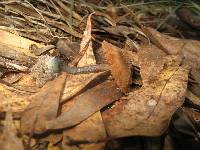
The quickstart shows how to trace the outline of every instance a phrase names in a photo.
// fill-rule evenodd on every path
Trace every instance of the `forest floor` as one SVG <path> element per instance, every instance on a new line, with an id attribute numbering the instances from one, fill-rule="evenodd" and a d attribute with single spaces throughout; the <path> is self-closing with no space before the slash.
<path id="1" fill-rule="evenodd" d="M 36 0 L 0 0 L 0 150 L 7 150 L 121 150 L 198 150 L 200 146 L 200 12 L 200 4 L 198 0 L 185 1 L 171 0 L 165 1 L 139 0 Z"/>

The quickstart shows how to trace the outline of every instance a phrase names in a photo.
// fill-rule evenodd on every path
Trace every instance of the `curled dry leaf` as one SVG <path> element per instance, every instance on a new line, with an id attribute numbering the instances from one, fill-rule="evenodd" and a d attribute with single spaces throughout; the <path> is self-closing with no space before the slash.
<path id="1" fill-rule="evenodd" d="M 19 150 L 24 150 L 24 147 L 22 141 L 18 136 L 17 138 L 17 132 L 13 121 L 12 112 L 10 111 L 9 110 L 6 114 L 5 123 L 3 129 L 3 133 L 1 137 L 0 135 L 0 149 L 3 150 L 12 150 L 17 148 Z"/>
<path id="2" fill-rule="evenodd" d="M 128 92 L 129 86 L 130 81 L 131 83 L 131 70 L 127 63 L 126 62 L 120 49 L 120 48 L 117 47 L 105 41 L 103 41 L 102 44 L 102 49 L 106 59 L 109 64 L 110 64 L 111 68 L 111 73 L 116 83 L 122 91 L 123 92 Z"/>
<path id="3" fill-rule="evenodd" d="M 112 137 L 120 137 L 140 135 L 143 136 L 158 136 L 162 134 L 166 129 L 168 125 L 170 119 L 172 115 L 176 110 L 177 108 L 181 106 L 184 100 L 184 95 L 187 87 L 188 73 L 188 69 L 185 67 L 179 66 L 181 67 L 170 67 L 162 71 L 157 77 L 154 82 L 135 91 L 129 94 L 126 100 L 122 100 L 120 104 L 113 107 L 113 108 L 103 112 L 102 117 L 103 118 L 108 135 Z"/>
<path id="4" fill-rule="evenodd" d="M 149 81 L 154 80 L 154 79 L 159 72 L 163 69 L 164 65 L 164 56 L 166 56 L 166 54 L 161 50 L 155 46 L 153 45 L 144 45 L 139 49 L 138 53 L 140 68 L 140 73 L 142 78 L 143 84 L 148 84 Z"/>
<path id="5" fill-rule="evenodd" d="M 68 111 L 63 112 L 62 114 L 55 119 L 46 122 L 46 128 L 49 129 L 57 129 L 71 127 L 81 122 L 86 119 L 93 114 L 98 111 L 105 106 L 120 98 L 122 94 L 118 88 L 117 88 L 113 82 L 104 82 L 90 89 L 71 100 L 72 102 L 73 100 L 73 105 L 68 108 Z"/>
<path id="6" fill-rule="evenodd" d="M 34 95 L 29 98 L 30 100 L 31 98 L 31 102 L 27 108 L 26 108 L 21 117 L 21 128 L 22 132 L 27 133 L 42 133 L 45 131 L 46 131 L 45 125 L 46 121 L 52 120 L 52 119 L 56 118 L 58 112 L 59 102 L 61 94 L 63 91 L 63 89 L 66 77 L 66 74 L 63 74 L 58 77 L 58 78 L 48 82 L 41 90 L 41 91 Z"/>
<path id="7" fill-rule="evenodd" d="M 105 139 L 106 137 L 106 133 L 102 118 L 100 112 L 97 112 L 91 116 L 87 119 L 78 125 L 74 127 L 67 130 L 63 131 L 63 144 L 70 144 L 74 142 L 97 142 Z"/>
<path id="8" fill-rule="evenodd" d="M 92 13 L 88 16 L 86 28 L 83 34 L 83 38 L 80 45 L 80 53 L 83 53 L 85 50 L 85 53 L 81 59 L 78 64 L 79 67 L 84 66 L 95 64 L 96 64 L 95 57 L 93 51 L 91 37 L 92 39 L 91 32 L 92 28 L 91 27 L 91 16 L 95 13 Z"/>

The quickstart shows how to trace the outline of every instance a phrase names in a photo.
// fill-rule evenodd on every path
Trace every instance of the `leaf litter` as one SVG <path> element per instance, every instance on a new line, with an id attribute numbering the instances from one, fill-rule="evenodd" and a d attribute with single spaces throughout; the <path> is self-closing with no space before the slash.
<path id="1" fill-rule="evenodd" d="M 166 133 L 170 125 L 177 121 L 173 118 L 173 114 L 181 116 L 179 109 L 183 108 L 190 116 L 199 115 L 196 111 L 184 108 L 186 104 L 195 109 L 199 109 L 199 84 L 199 66 L 200 44 L 198 39 L 183 39 L 177 36 L 178 31 L 170 33 L 176 37 L 167 35 L 156 30 L 153 24 L 144 23 L 145 19 L 141 8 L 135 9 L 136 13 L 124 5 L 104 7 L 95 6 L 91 3 L 84 3 L 61 1 L 22 1 L 0 2 L 0 44 L 0 93 L 1 97 L 0 106 L 0 113 L 1 119 L 5 118 L 5 123 L 0 134 L 0 143 L 4 143 L 2 149 L 12 149 L 17 146 L 19 150 L 24 148 L 24 144 L 31 148 L 31 140 L 35 140 L 37 148 L 42 147 L 46 149 L 60 148 L 65 149 L 104 149 L 106 144 L 111 139 L 134 136 L 160 136 Z M 180 15 L 180 9 L 178 13 L 182 20 L 198 29 L 198 24 L 187 19 L 188 16 Z M 146 17 L 158 17 L 157 12 L 165 16 L 166 12 L 154 9 L 154 13 L 145 12 Z M 167 27 L 173 31 L 177 31 L 167 20 L 161 24 L 157 22 L 159 28 Z M 12 114 L 20 125 L 17 130 L 12 127 L 13 123 Z M 29 143 L 24 140 L 28 135 Z M 18 137 L 19 133 L 24 136 Z M 10 105 L 10 111 L 7 106 Z"/>

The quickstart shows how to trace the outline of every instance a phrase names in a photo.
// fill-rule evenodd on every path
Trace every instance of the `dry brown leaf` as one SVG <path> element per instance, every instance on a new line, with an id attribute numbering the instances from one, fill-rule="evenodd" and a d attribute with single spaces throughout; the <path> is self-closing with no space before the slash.
<path id="1" fill-rule="evenodd" d="M 101 113 L 99 112 L 97 112 L 91 116 L 87 119 L 78 125 L 74 127 L 67 130 L 63 131 L 63 144 L 69 144 L 75 142 L 97 142 L 106 139 L 106 133 L 104 125 L 101 117 Z"/>
<path id="2" fill-rule="evenodd" d="M 41 90 L 41 91 L 34 95 L 29 98 L 30 100 L 31 98 L 31 102 L 29 105 L 23 113 L 21 119 L 21 128 L 22 132 L 27 133 L 42 133 L 45 131 L 46 131 L 45 125 L 46 121 L 56 118 L 58 112 L 59 102 L 61 94 L 63 91 L 63 89 L 66 77 L 66 74 L 63 73 L 63 74 L 58 77 L 58 78 L 48 82 Z"/>
<path id="3" fill-rule="evenodd" d="M 9 111 L 6 113 L 6 117 L 4 126 L 3 130 L 3 134 L 4 135 L 0 136 L 0 149 L 3 150 L 13 150 L 17 148 L 19 150 L 24 150 L 24 145 L 23 147 L 22 139 L 18 138 L 17 135 L 16 127 L 14 125 L 13 120 L 12 113 L 13 112 Z"/>
<path id="4" fill-rule="evenodd" d="M 106 59 L 109 64 L 110 64 L 111 68 L 111 73 L 116 83 L 123 92 L 128 92 L 130 81 L 131 83 L 131 70 L 127 63 L 126 62 L 121 51 L 119 50 L 121 49 L 105 41 L 103 41 L 102 44 L 102 49 Z"/>
<path id="5" fill-rule="evenodd" d="M 92 13 L 88 16 L 86 28 L 83 34 L 83 36 L 80 46 L 80 52 L 81 54 L 84 50 L 85 52 L 85 53 L 83 57 L 81 59 L 78 64 L 79 67 L 95 64 L 96 64 L 95 56 L 94 55 L 93 51 L 91 37 L 92 39 L 91 32 L 92 29 L 91 24 L 91 16 L 95 13 Z"/>
<path id="6" fill-rule="evenodd" d="M 98 111 L 105 106 L 120 98 L 122 94 L 118 88 L 117 90 L 117 88 L 113 82 L 104 82 L 90 89 L 71 100 L 73 102 L 73 106 L 69 105 L 68 111 L 63 112 L 62 114 L 55 119 L 54 119 L 50 121 L 46 122 L 46 127 L 49 129 L 57 129 L 71 127 L 81 122 L 86 119 L 93 114 Z"/>
<path id="7" fill-rule="evenodd" d="M 188 68 L 179 66 L 181 67 L 170 67 L 162 71 L 160 75 L 157 76 L 156 80 L 152 83 L 137 90 L 129 94 L 126 100 L 122 100 L 120 104 L 113 107 L 113 108 L 103 112 L 102 117 L 103 118 L 108 135 L 112 137 L 120 137 L 140 135 L 143 136 L 158 136 L 162 134 L 166 129 L 170 120 L 171 116 L 176 110 L 177 108 L 181 106 L 184 100 L 184 97 L 187 86 L 188 74 Z"/>
<path id="8" fill-rule="evenodd" d="M 164 65 L 164 56 L 166 56 L 166 54 L 161 50 L 155 46 L 153 45 L 145 45 L 141 47 L 138 52 L 139 61 L 140 69 L 140 73 L 142 78 L 143 84 L 148 84 L 149 81 L 154 80 L 154 79 L 159 72 L 163 69 Z"/>
<path id="9" fill-rule="evenodd" d="M 75 96 L 85 91 L 89 88 L 94 86 L 101 82 L 105 81 L 108 77 L 111 74 L 108 72 L 102 72 L 98 73 L 83 74 L 77 75 L 68 75 L 66 81 L 65 86 L 61 100 L 61 102 L 66 101 Z"/>

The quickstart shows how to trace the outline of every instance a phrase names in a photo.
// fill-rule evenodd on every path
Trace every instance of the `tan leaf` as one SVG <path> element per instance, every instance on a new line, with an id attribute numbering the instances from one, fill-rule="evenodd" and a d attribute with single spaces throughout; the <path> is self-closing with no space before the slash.
<path id="1" fill-rule="evenodd" d="M 94 55 L 93 51 L 91 37 L 92 39 L 91 32 L 92 29 L 91 24 L 91 16 L 95 13 L 92 13 L 88 16 L 86 28 L 83 34 L 83 36 L 80 46 L 80 52 L 81 54 L 84 50 L 85 52 L 85 53 L 81 59 L 78 64 L 79 67 L 95 64 L 96 64 L 95 56 Z"/>
<path id="2" fill-rule="evenodd" d="M 105 41 L 103 41 L 102 44 L 102 49 L 106 59 L 109 64 L 110 64 L 111 68 L 111 73 L 116 83 L 123 92 L 128 92 L 129 86 L 130 81 L 131 83 L 131 70 L 127 63 L 126 62 L 120 49 L 120 48 L 117 47 Z"/>
<path id="3" fill-rule="evenodd" d="M 66 77 L 66 74 L 63 74 L 58 77 L 58 78 L 48 82 L 41 90 L 41 91 L 34 95 L 29 98 L 30 100 L 31 98 L 31 102 L 29 105 L 23 113 L 21 119 L 21 128 L 22 132 L 27 133 L 42 133 L 45 131 L 46 131 L 45 125 L 46 121 L 56 118 L 58 111 L 60 96 L 63 91 L 63 89 Z"/>
<path id="4" fill-rule="evenodd" d="M 101 117 L 101 113 L 100 112 L 96 112 L 96 113 L 89 117 L 89 118 L 82 122 L 78 125 L 72 128 L 63 131 L 63 144 L 69 144 L 72 142 L 79 142 L 83 141 L 92 142 L 97 142 L 106 138 L 106 133 L 104 125 Z"/>
<path id="5" fill-rule="evenodd" d="M 73 105 L 69 105 L 68 111 L 63 112 L 62 114 L 55 119 L 53 119 L 50 121 L 46 122 L 46 127 L 49 129 L 57 129 L 71 127 L 81 122 L 86 119 L 93 114 L 98 111 L 105 106 L 120 98 L 122 94 L 117 88 L 113 82 L 104 82 L 92 88 L 72 99 Z"/>
<path id="6" fill-rule="evenodd" d="M 130 93 L 126 100 L 121 100 L 121 103 L 106 111 L 102 115 L 108 135 L 112 137 L 119 137 L 140 135 L 143 136 L 158 136 L 162 134 L 166 129 L 169 123 L 170 119 L 172 115 L 182 104 L 184 100 L 184 95 L 187 87 L 188 73 L 188 69 L 184 67 L 170 67 L 167 69 L 163 70 L 154 82 L 137 90 Z"/>

